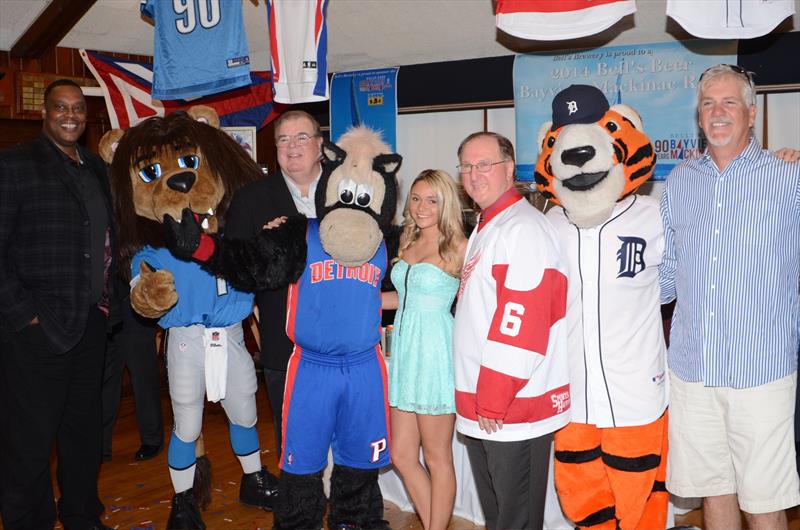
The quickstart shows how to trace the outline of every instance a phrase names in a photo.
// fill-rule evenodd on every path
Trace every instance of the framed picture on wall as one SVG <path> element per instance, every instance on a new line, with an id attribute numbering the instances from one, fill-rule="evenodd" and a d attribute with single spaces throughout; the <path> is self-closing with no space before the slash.
<path id="1" fill-rule="evenodd" d="M 256 142 L 256 127 L 252 126 L 229 126 L 220 128 L 229 135 L 248 152 L 254 161 L 257 161 Z"/>

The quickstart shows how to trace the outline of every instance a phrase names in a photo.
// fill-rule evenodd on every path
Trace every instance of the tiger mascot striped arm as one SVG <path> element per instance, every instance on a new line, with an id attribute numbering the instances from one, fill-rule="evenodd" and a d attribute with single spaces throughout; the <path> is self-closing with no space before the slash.
<path id="1" fill-rule="evenodd" d="M 572 422 L 555 434 L 555 483 L 563 512 L 580 528 L 595 530 L 663 529 L 666 525 L 668 496 L 665 486 L 668 440 L 665 384 L 650 382 L 651 371 L 657 370 L 663 380 L 665 368 L 665 347 L 661 325 L 657 269 L 663 246 L 663 231 L 656 201 L 648 197 L 631 196 L 652 174 L 656 159 L 652 145 L 643 131 L 641 118 L 629 105 L 609 105 L 602 91 L 588 85 L 572 85 L 555 96 L 553 103 L 553 121 L 543 124 L 539 132 L 540 152 L 534 176 L 540 193 L 558 206 L 546 214 L 557 230 L 569 272 L 567 319 L 569 328 L 570 382 L 572 398 Z M 621 239 L 641 241 L 642 266 L 628 275 L 618 274 Z M 624 322 L 621 327 L 608 324 L 614 320 Z"/>

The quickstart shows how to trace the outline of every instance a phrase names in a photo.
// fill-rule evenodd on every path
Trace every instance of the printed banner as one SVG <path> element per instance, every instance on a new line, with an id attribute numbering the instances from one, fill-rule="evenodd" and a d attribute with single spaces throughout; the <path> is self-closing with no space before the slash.
<path id="1" fill-rule="evenodd" d="M 363 124 L 381 132 L 384 141 L 396 152 L 397 100 L 397 78 L 398 68 L 389 68 L 347 72 L 334 74 L 331 83 L 330 115 L 331 139 L 334 143 L 350 128 Z"/>
<path id="2" fill-rule="evenodd" d="M 700 76 L 705 69 L 719 63 L 736 64 L 736 41 L 689 41 L 612 47 L 556 53 L 519 55 L 515 58 L 514 72 L 517 166 L 517 179 L 531 182 L 539 150 L 538 133 L 542 124 L 552 119 L 551 103 L 557 93 L 572 84 L 594 85 L 604 92 L 610 104 L 624 103 L 634 108 L 642 116 L 645 132 L 653 143 L 658 160 L 653 176 L 653 180 L 664 180 L 669 172 L 684 159 L 696 157 L 703 152 L 696 112 L 696 88 Z"/>

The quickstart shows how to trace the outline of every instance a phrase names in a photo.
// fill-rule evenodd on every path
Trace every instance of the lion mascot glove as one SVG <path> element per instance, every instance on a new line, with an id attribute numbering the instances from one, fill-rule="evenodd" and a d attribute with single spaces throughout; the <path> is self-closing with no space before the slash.
<path id="1" fill-rule="evenodd" d="M 179 112 L 149 119 L 126 131 L 110 131 L 101 142 L 101 154 L 111 162 L 111 181 L 118 220 L 121 261 L 130 265 L 132 307 L 143 316 L 156 319 L 167 332 L 167 363 L 174 422 L 168 453 L 169 470 L 175 492 L 167 525 L 169 529 L 204 528 L 193 486 L 195 478 L 197 441 L 200 436 L 205 393 L 210 401 L 221 401 L 229 421 L 231 445 L 243 468 L 239 497 L 243 503 L 270 510 L 277 496 L 277 479 L 261 465 L 258 435 L 256 431 L 256 375 L 252 359 L 245 347 L 241 322 L 252 312 L 253 294 L 242 292 L 191 263 L 175 258 L 164 245 L 162 221 L 165 215 L 179 215 L 185 207 L 193 211 L 208 232 L 220 230 L 229 201 L 236 188 L 263 176 L 257 165 L 235 141 L 219 129 L 215 111 L 206 107 L 193 107 L 188 113 Z"/>
<path id="2" fill-rule="evenodd" d="M 205 231 L 194 213 L 184 209 L 180 223 L 167 219 L 169 247 L 178 255 L 201 262 L 204 269 L 226 277 L 234 287 L 249 290 L 272 289 L 289 284 L 287 320 L 287 334 L 296 345 L 288 366 L 284 405 L 282 461 L 275 529 L 321 529 L 326 503 L 321 480 L 330 446 L 334 456 L 328 524 L 329 528 L 384 529 L 382 496 L 377 481 L 379 468 L 390 464 L 386 368 L 379 348 L 381 317 L 380 287 L 388 266 L 384 233 L 388 232 L 397 202 L 395 175 L 402 160 L 370 128 L 356 127 L 342 136 L 337 144 L 323 143 L 323 170 L 315 196 L 317 219 L 291 218 L 277 228 L 264 230 L 253 239 L 240 241 L 226 240 Z"/>
<path id="3" fill-rule="evenodd" d="M 546 214 L 558 232 L 569 267 L 567 314 L 573 421 L 555 434 L 555 482 L 563 512 L 580 528 L 599 530 L 663 529 L 666 524 L 668 496 L 665 487 L 667 447 L 667 409 L 666 353 L 660 309 L 658 274 L 664 243 L 663 229 L 657 200 L 633 194 L 651 175 L 655 165 L 654 151 L 637 113 L 626 105 L 610 105 L 602 92 L 593 86 L 572 85 L 556 95 L 552 104 L 553 121 L 543 124 L 539 134 L 540 152 L 534 176 L 540 193 L 559 206 Z"/>

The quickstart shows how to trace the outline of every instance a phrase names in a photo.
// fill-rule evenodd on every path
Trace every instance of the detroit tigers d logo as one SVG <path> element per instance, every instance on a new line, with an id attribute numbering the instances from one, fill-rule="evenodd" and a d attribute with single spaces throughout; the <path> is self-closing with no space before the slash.
<path id="1" fill-rule="evenodd" d="M 620 247 L 617 252 L 617 260 L 619 263 L 619 268 L 617 278 L 632 278 L 645 269 L 646 265 L 644 261 L 644 251 L 646 247 L 646 242 L 643 238 L 626 236 L 617 236 L 621 243 Z"/>

